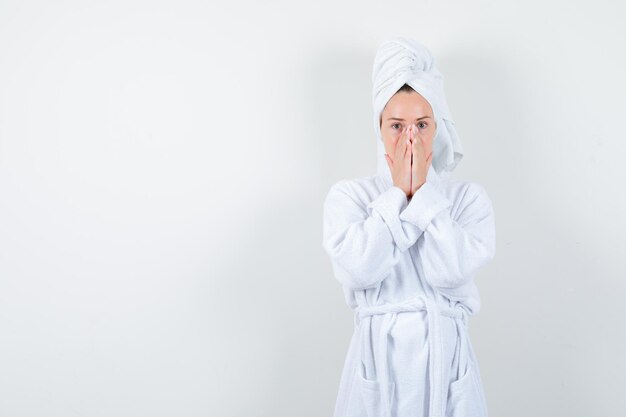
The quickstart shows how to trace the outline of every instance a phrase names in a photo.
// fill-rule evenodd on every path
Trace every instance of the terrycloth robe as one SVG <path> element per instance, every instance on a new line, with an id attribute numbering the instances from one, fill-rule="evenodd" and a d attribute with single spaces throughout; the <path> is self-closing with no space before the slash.
<path id="1" fill-rule="evenodd" d="M 324 202 L 323 246 L 330 258 L 335 277 L 341 284 L 348 306 L 355 311 L 355 326 L 343 369 L 333 417 L 487 417 L 487 407 L 477 361 L 468 334 L 468 317 L 479 312 L 480 298 L 474 278 L 479 268 L 493 258 L 495 253 L 495 231 L 492 204 L 484 188 L 475 182 L 455 181 L 439 175 L 431 165 L 426 181 L 408 201 L 406 194 L 383 175 L 340 181 L 332 186 Z"/>

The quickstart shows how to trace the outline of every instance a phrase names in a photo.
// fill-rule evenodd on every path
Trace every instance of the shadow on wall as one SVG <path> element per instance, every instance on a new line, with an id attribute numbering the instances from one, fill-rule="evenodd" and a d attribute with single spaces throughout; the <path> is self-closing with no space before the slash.
<path id="1" fill-rule="evenodd" d="M 531 150 L 524 148 L 523 134 L 525 130 L 520 128 L 521 120 L 525 120 L 528 116 L 519 91 L 524 78 L 523 74 L 515 74 L 511 67 L 513 63 L 507 62 L 502 51 L 473 48 L 469 51 L 465 49 L 449 49 L 435 57 L 438 67 L 444 76 L 444 88 L 449 105 L 464 151 L 464 157 L 452 175 L 458 179 L 476 181 L 484 185 L 489 191 L 504 181 L 517 189 L 532 190 L 529 184 L 525 184 L 524 167 L 522 163 L 525 159 L 521 153 Z"/>
<path id="2" fill-rule="evenodd" d="M 359 53 L 352 48 L 338 49 L 326 48 L 323 55 L 311 55 L 306 71 L 295 78 L 294 94 L 300 101 L 293 104 L 300 108 L 306 125 L 299 140 L 309 141 L 306 148 L 318 149 L 321 157 L 319 173 L 323 185 L 301 199 L 286 195 L 279 200 L 264 203 L 266 210 L 250 212 L 255 227 L 237 239 L 237 247 L 223 248 L 217 279 L 211 283 L 208 303 L 215 336 L 215 348 L 220 354 L 211 360 L 220 384 L 215 386 L 216 397 L 238 415 L 253 415 L 271 417 L 297 415 L 331 415 L 334 406 L 341 372 L 353 325 L 352 316 L 344 301 L 340 286 L 333 276 L 329 260 L 322 248 L 322 203 L 329 186 L 339 178 L 358 176 L 354 167 L 366 175 L 375 165 L 375 143 L 370 121 L 371 108 L 370 57 Z M 244 402 L 239 396 L 242 391 L 248 393 Z M 237 386 L 236 391 L 227 387 Z"/>
<path id="3" fill-rule="evenodd" d="M 580 360 L 600 356 L 617 357 L 620 336 L 610 328 L 618 328 L 621 306 L 616 274 L 592 257 L 585 247 L 594 243 L 586 241 L 548 206 L 559 206 L 528 174 L 531 169 L 543 169 L 537 155 L 543 150 L 535 147 L 538 135 L 545 135 L 540 141 L 551 141 L 542 126 L 558 123 L 551 114 L 538 118 L 533 103 L 560 93 L 547 86 L 539 90 L 533 82 L 533 75 L 524 72 L 524 67 L 507 59 L 511 54 L 505 51 L 472 49 L 470 54 L 465 50 L 450 50 L 439 60 L 449 102 L 466 154 L 455 176 L 461 179 L 475 180 L 485 186 L 494 204 L 498 234 L 496 259 L 477 278 L 483 304 L 481 321 L 489 326 L 475 339 L 488 398 L 494 412 L 504 414 L 515 408 L 542 415 L 564 413 L 563 404 L 568 404 L 569 414 L 586 415 L 597 414 L 598 404 L 609 404 L 618 397 L 617 388 L 602 382 L 606 373 L 624 374 L 624 365 L 603 370 L 600 362 Z M 501 378 L 502 374 L 517 376 L 513 378 Z"/>
<path id="4" fill-rule="evenodd" d="M 376 145 L 372 122 L 372 88 L 371 75 L 374 51 L 359 50 L 350 45 L 341 46 L 333 45 L 324 49 L 324 55 L 313 56 L 308 66 L 309 72 L 303 80 L 307 88 L 305 92 L 304 111 L 310 118 L 311 136 L 320 149 L 321 197 L 322 201 L 331 185 L 343 178 L 353 178 L 376 174 Z"/>

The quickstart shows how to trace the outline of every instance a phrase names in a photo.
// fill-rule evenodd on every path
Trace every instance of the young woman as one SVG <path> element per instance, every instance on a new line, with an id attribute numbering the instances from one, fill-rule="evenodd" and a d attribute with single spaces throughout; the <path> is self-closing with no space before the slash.
<path id="1" fill-rule="evenodd" d="M 336 279 L 341 283 L 348 306 L 355 311 L 355 329 L 347 352 L 333 417 L 487 417 L 487 407 L 478 365 L 468 334 L 468 317 L 479 312 L 480 298 L 474 279 L 477 271 L 495 256 L 495 224 L 492 203 L 484 188 L 475 182 L 453 180 L 448 176 L 462 158 L 463 152 L 445 99 L 442 74 L 435 68 L 433 57 L 426 47 L 409 38 L 395 37 L 381 44 L 376 55 L 373 71 L 374 124 L 378 147 L 378 170 L 376 175 L 338 182 L 331 187 L 324 202 L 323 225 L 323 246 L 329 256 Z"/>

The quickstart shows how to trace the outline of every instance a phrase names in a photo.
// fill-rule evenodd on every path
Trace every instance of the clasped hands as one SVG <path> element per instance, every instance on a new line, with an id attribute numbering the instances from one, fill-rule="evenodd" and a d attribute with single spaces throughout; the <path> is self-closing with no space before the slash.
<path id="1" fill-rule="evenodd" d="M 432 137 L 427 137 L 412 124 L 403 130 L 401 135 L 394 145 L 393 154 L 393 158 L 385 154 L 386 161 L 390 169 L 394 185 L 402 189 L 406 193 L 408 200 L 425 183 L 427 175 L 432 159 Z"/>

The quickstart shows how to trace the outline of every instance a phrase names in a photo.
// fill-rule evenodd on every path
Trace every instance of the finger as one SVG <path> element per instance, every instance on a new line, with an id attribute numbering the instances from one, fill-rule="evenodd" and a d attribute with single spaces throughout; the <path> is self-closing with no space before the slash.
<path id="1" fill-rule="evenodd" d="M 393 158 L 395 162 L 396 160 L 397 162 L 398 158 L 402 156 L 402 150 L 403 148 L 401 139 L 398 139 L 395 144 L 394 149 L 394 156 Z"/>
<path id="2" fill-rule="evenodd" d="M 418 142 L 420 142 L 420 144 L 423 144 L 423 140 L 424 136 L 423 132 L 416 128 L 416 132 L 415 135 L 416 139 L 419 139 L 415 141 Z"/>
<path id="3" fill-rule="evenodd" d="M 418 167 L 417 159 L 419 155 L 419 153 L 415 151 L 415 142 L 414 140 L 412 144 L 411 142 L 411 176 L 414 176 L 417 171 L 417 165 Z"/>
<path id="4" fill-rule="evenodd" d="M 410 140 L 406 140 L 405 152 L 404 157 L 405 162 L 408 162 L 410 165 L 411 159 L 411 145 L 409 141 Z"/>
<path id="5" fill-rule="evenodd" d="M 410 140 L 412 149 L 414 148 L 414 144 L 415 140 L 414 139 L 414 135 L 412 129 L 412 125 L 409 129 L 408 135 Z"/>
<path id="6" fill-rule="evenodd" d="M 404 147 L 403 145 L 402 150 L 399 154 L 397 158 L 398 163 L 404 166 L 408 163 L 410 164 L 410 162 L 407 162 L 407 158 L 410 158 L 411 153 L 409 152 L 411 151 L 407 151 L 408 146 L 407 141 L 403 141 Z"/>
<path id="7" fill-rule="evenodd" d="M 431 137 L 431 135 L 422 134 L 421 137 L 422 144 L 425 146 L 429 146 L 432 143 L 433 137 Z"/>
<path id="8" fill-rule="evenodd" d="M 411 145 L 409 140 L 407 140 L 407 150 L 405 158 L 405 172 L 406 178 L 407 176 L 409 180 L 409 184 L 411 183 L 413 166 L 413 154 L 411 151 Z M 409 189 L 410 191 L 410 186 Z"/>
<path id="9" fill-rule="evenodd" d="M 424 143 L 429 149 L 432 148 L 432 145 L 435 138 L 436 132 L 435 134 L 425 135 Z"/>
<path id="10" fill-rule="evenodd" d="M 385 158 L 390 169 L 393 169 L 393 162 L 387 153 L 386 155 L 385 153 Z"/>
<path id="11" fill-rule="evenodd" d="M 401 133 L 399 140 L 399 142 L 405 143 L 408 138 L 407 131 L 405 127 Z"/>
<path id="12" fill-rule="evenodd" d="M 420 136 L 419 135 L 417 140 L 413 140 L 412 147 L 413 145 L 413 152 L 419 155 L 423 155 L 425 147 Z"/>
<path id="13" fill-rule="evenodd" d="M 417 142 L 417 148 L 421 150 L 422 153 L 424 153 L 426 149 L 427 144 L 427 140 L 425 139 L 423 134 L 420 134 L 415 142 Z"/>
<path id="14" fill-rule="evenodd" d="M 398 142 L 396 152 L 396 157 L 399 161 L 400 160 L 405 157 L 405 156 L 407 152 L 407 148 L 406 144 L 408 143 L 406 139 L 402 137 L 398 140 Z"/>
<path id="15" fill-rule="evenodd" d="M 420 142 L 421 142 L 422 145 L 425 145 L 426 141 L 426 138 L 424 134 L 420 132 L 419 134 L 418 132 L 418 137 Z"/>
<path id="16" fill-rule="evenodd" d="M 400 155 L 403 148 L 402 143 L 402 133 L 399 138 L 395 141 L 392 152 L 394 156 L 394 159 L 396 159 L 398 155 Z"/>

